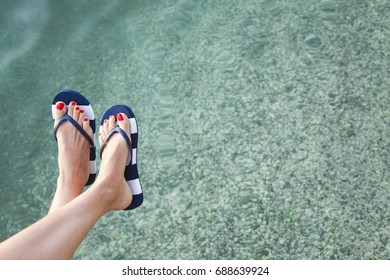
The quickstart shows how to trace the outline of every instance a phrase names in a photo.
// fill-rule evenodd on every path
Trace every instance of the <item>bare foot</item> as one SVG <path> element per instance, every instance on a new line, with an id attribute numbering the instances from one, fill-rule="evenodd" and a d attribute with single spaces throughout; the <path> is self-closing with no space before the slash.
<path id="1" fill-rule="evenodd" d="M 132 193 L 124 177 L 124 172 L 129 153 L 129 148 L 125 140 L 121 134 L 116 133 L 106 142 L 102 156 L 102 160 L 99 175 L 97 181 L 96 186 L 102 186 L 105 188 L 106 194 L 110 200 L 110 210 L 122 210 L 129 206 L 132 200 Z M 105 120 L 100 130 L 99 139 L 100 146 L 103 143 L 110 131 L 116 127 L 116 120 L 117 118 L 119 127 L 126 132 L 130 139 L 130 122 L 126 114 L 120 113 L 115 117 L 110 115 L 109 120 Z"/>
<path id="2" fill-rule="evenodd" d="M 64 121 L 59 127 L 56 134 L 58 146 L 58 154 L 59 176 L 57 182 L 57 189 L 50 211 L 52 211 L 65 204 L 79 195 L 80 195 L 89 177 L 89 150 L 90 146 L 86 138 L 68 121 Z M 89 121 L 84 112 L 74 101 L 69 104 L 68 113 L 65 103 L 61 102 L 56 102 L 56 109 L 54 112 L 54 125 L 55 127 L 61 117 L 67 113 L 71 117 L 84 129 L 89 136 L 93 139 L 93 131 L 89 124 Z"/>

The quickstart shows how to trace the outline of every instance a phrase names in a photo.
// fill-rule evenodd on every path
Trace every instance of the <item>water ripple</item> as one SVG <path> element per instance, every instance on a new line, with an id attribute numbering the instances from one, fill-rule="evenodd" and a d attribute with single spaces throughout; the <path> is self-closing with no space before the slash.
<path id="1" fill-rule="evenodd" d="M 47 21 L 48 17 L 48 6 L 46 0 L 38 0 L 33 2 L 31 1 L 17 2 L 12 4 L 16 6 L 7 7 L 7 9 L 0 9 L 0 16 L 3 22 L 0 28 L 1 33 L 3 34 L 1 39 L 2 45 L 0 55 L 0 71 L 5 70 L 14 60 L 30 51 L 36 44 L 41 36 L 43 28 Z"/>
<path id="2" fill-rule="evenodd" d="M 278 16 L 282 13 L 282 9 L 280 4 L 278 0 L 263 0 L 261 3 L 261 7 L 269 14 L 274 17 Z"/>
<path id="3" fill-rule="evenodd" d="M 165 34 L 173 40 L 177 41 L 187 35 L 191 29 L 192 19 L 192 13 L 197 9 L 197 4 L 193 1 L 187 1 L 182 3 L 172 12 L 167 14 L 162 22 L 162 24 Z"/>

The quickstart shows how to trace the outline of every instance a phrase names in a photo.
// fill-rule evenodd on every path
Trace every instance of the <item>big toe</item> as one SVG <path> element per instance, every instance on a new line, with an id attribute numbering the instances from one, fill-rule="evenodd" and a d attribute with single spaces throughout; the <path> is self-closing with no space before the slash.
<path id="1" fill-rule="evenodd" d="M 55 104 L 55 109 L 53 109 L 53 116 L 56 124 L 60 118 L 66 114 L 66 108 L 67 110 L 65 103 L 61 101 L 60 101 Z"/>
<path id="2" fill-rule="evenodd" d="M 126 132 L 127 135 L 130 136 L 130 121 L 126 114 L 122 113 L 118 113 L 116 117 L 117 118 L 119 127 Z"/>

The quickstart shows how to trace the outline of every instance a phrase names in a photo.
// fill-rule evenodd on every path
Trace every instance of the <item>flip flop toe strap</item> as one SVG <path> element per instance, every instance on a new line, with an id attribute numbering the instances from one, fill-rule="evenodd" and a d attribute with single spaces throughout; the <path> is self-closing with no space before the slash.
<path id="1" fill-rule="evenodd" d="M 89 143 L 90 147 L 94 147 L 94 142 L 93 140 L 79 124 L 72 118 L 67 114 L 64 114 L 59 120 L 54 129 L 54 136 L 57 141 L 57 139 L 56 134 L 59 127 L 63 122 L 68 121 L 84 136 Z"/>
<path id="2" fill-rule="evenodd" d="M 102 154 L 107 142 L 108 142 L 111 137 L 116 133 L 120 133 L 124 138 L 126 141 L 127 145 L 129 149 L 129 157 L 127 161 L 129 165 L 130 161 L 131 163 L 132 146 L 131 141 L 124 130 L 119 127 L 115 127 L 117 128 L 112 129 L 105 139 L 101 145 L 100 156 L 102 159 Z"/>

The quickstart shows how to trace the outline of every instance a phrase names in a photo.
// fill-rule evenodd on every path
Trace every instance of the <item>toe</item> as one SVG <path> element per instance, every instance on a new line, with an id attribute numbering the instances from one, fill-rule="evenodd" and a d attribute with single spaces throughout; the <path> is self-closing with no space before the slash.
<path id="1" fill-rule="evenodd" d="M 73 118 L 74 113 L 75 109 L 76 105 L 77 106 L 76 102 L 72 101 L 73 102 L 70 102 L 68 109 L 68 115 Z"/>
<path id="2" fill-rule="evenodd" d="M 80 107 L 76 105 L 74 108 L 73 112 L 73 116 L 72 116 L 76 121 L 80 123 L 82 120 L 81 118 L 81 120 L 79 119 L 80 113 Z"/>
<path id="3" fill-rule="evenodd" d="M 81 110 L 80 108 L 79 113 L 78 122 L 81 126 L 83 122 L 86 117 L 84 110 Z"/>
<path id="4" fill-rule="evenodd" d="M 91 138 L 91 139 L 95 138 L 93 136 L 93 132 L 91 127 L 90 124 L 89 120 L 86 116 L 82 116 L 84 117 L 80 118 L 81 122 L 82 122 L 81 125 L 84 130 L 85 131 L 86 131 Z M 83 114 L 85 113 L 82 113 L 79 115 Z"/>
<path id="5" fill-rule="evenodd" d="M 64 102 L 58 101 L 55 106 L 55 110 L 53 112 L 54 119 L 56 124 L 61 117 L 66 114 L 66 106 Z"/>
<path id="6" fill-rule="evenodd" d="M 99 144 L 100 144 L 103 142 L 100 140 L 104 139 L 105 135 L 104 128 L 103 129 L 103 124 L 101 124 L 99 128 Z"/>
<path id="7" fill-rule="evenodd" d="M 121 129 L 125 131 L 128 136 L 130 136 L 130 121 L 127 116 L 127 115 L 123 113 L 119 113 L 118 115 L 117 113 L 118 124 Z"/>
<path id="8" fill-rule="evenodd" d="M 108 120 L 106 118 L 101 125 L 100 127 L 99 136 L 99 144 L 101 145 L 103 143 L 107 136 L 109 132 L 108 124 Z"/>
<path id="9" fill-rule="evenodd" d="M 112 115 L 110 115 L 108 122 L 108 127 L 109 131 L 113 130 L 116 126 L 116 120 L 114 116 Z"/>
<path id="10" fill-rule="evenodd" d="M 103 130 L 102 128 L 102 134 L 104 137 L 104 138 L 108 135 L 109 131 L 109 128 L 108 121 L 109 120 L 105 119 L 102 126 Z"/>
<path id="11" fill-rule="evenodd" d="M 106 137 L 102 134 L 104 133 L 99 133 L 99 145 L 102 145 L 103 142 L 105 138 Z"/>

